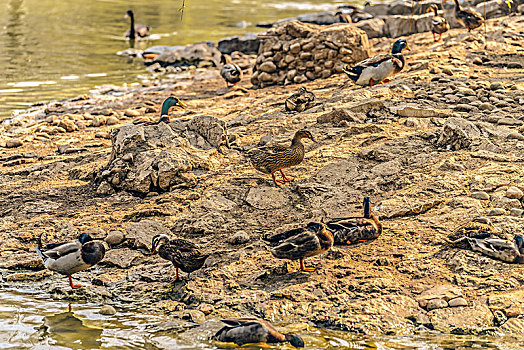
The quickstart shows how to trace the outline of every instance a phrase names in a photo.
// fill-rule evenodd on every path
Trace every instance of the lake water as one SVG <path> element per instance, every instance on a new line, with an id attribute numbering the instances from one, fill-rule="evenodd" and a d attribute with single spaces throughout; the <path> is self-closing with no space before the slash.
<path id="1" fill-rule="evenodd" d="M 116 55 L 118 51 L 129 48 L 129 43 L 124 40 L 124 33 L 129 27 L 129 19 L 124 18 L 125 11 L 133 8 L 137 22 L 151 26 L 151 40 L 134 44 L 138 49 L 156 45 L 182 45 L 205 40 L 217 40 L 229 36 L 264 30 L 254 26 L 259 22 L 295 16 L 302 13 L 315 12 L 335 9 L 342 0 L 310 0 L 306 2 L 250 0 L 185 0 L 185 7 L 182 20 L 179 15 L 183 0 L 76 0 L 72 1 L 56 0 L 0 0 L 0 119 L 11 116 L 14 111 L 26 108 L 36 102 L 65 98 L 87 93 L 96 86 L 109 83 L 113 84 L 134 83 L 138 74 L 146 72 L 140 60 L 133 61 Z M 244 29 L 236 25 L 245 20 L 249 25 Z"/>

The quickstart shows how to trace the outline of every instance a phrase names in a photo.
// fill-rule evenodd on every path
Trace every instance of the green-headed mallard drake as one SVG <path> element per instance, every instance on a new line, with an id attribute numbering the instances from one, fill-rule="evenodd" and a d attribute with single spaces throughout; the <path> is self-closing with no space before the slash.
<path id="1" fill-rule="evenodd" d="M 153 237 L 151 255 L 155 254 L 158 251 L 159 256 L 164 259 L 172 262 L 176 270 L 176 277 L 172 282 L 180 281 L 178 270 L 188 273 L 188 280 L 191 273 L 203 267 L 205 261 L 209 256 L 209 254 L 203 254 L 197 245 L 187 240 L 181 239 L 170 239 L 166 234 L 158 234 Z"/>
<path id="2" fill-rule="evenodd" d="M 135 24 L 134 19 L 134 14 L 132 10 L 128 10 L 125 15 L 125 18 L 130 18 L 130 29 L 126 32 L 125 37 L 132 40 L 136 39 L 145 38 L 149 36 L 149 31 L 150 27 L 142 24 Z"/>
<path id="3" fill-rule="evenodd" d="M 303 271 L 312 272 L 316 268 L 304 266 L 304 258 L 318 255 L 328 251 L 333 246 L 334 240 L 333 234 L 329 231 L 324 223 L 311 222 L 305 227 L 286 231 L 263 239 L 268 242 L 272 248 L 270 250 L 273 256 L 280 259 L 300 260 L 300 269 Z"/>
<path id="4" fill-rule="evenodd" d="M 431 4 L 429 8 L 428 8 L 426 12 L 429 12 L 433 11 L 434 15 L 432 21 L 432 31 L 435 43 L 436 42 L 441 40 L 441 38 L 442 34 L 448 31 L 450 27 L 449 24 L 445 18 L 438 15 L 438 6 L 435 4 Z M 436 34 L 440 34 L 439 35 L 438 39 L 436 38 Z"/>
<path id="5" fill-rule="evenodd" d="M 481 239 L 477 238 L 463 237 L 457 240 L 453 241 L 445 239 L 447 243 L 454 247 L 465 249 L 470 249 L 473 251 L 478 252 L 489 257 L 509 263 L 513 263 L 524 264 L 524 238 L 520 235 L 516 235 L 513 241 L 496 238 L 487 238 Z"/>
<path id="6" fill-rule="evenodd" d="M 489 218 L 485 217 L 475 217 L 474 219 L 466 223 L 461 225 L 451 234 L 447 238 L 452 241 L 457 240 L 463 237 L 475 238 L 480 239 L 489 238 L 494 236 L 498 238 L 508 240 L 508 236 L 503 232 L 496 229 Z"/>
<path id="7" fill-rule="evenodd" d="M 155 125 L 161 123 L 159 122 L 169 123 L 170 121 L 168 114 L 171 107 L 176 107 L 185 108 L 188 106 L 176 97 L 169 97 L 164 100 L 164 101 L 161 108 L 160 119 L 157 121 L 145 122 L 144 125 Z"/>
<path id="8" fill-rule="evenodd" d="M 306 130 L 298 130 L 295 134 L 289 147 L 281 146 L 267 146 L 258 148 L 250 149 L 246 154 L 256 170 L 260 171 L 267 174 L 271 174 L 272 178 L 277 186 L 281 181 L 276 180 L 274 172 L 280 171 L 284 181 L 290 181 L 283 172 L 282 169 L 300 164 L 303 160 L 305 153 L 305 148 L 301 140 L 307 138 L 315 142 L 316 142 L 312 134 Z"/>
<path id="9" fill-rule="evenodd" d="M 83 286 L 81 285 L 74 285 L 71 277 L 74 273 L 85 270 L 95 265 L 102 260 L 105 254 L 105 246 L 100 242 L 94 241 L 88 234 L 82 233 L 77 240 L 69 242 L 54 244 L 49 244 L 43 247 L 41 240 L 42 235 L 39 236 L 36 251 L 42 258 L 45 266 L 49 270 L 57 272 L 68 277 L 70 286 L 75 289 Z"/>
<path id="10" fill-rule="evenodd" d="M 305 87 L 300 87 L 296 93 L 286 99 L 285 103 L 285 107 L 286 111 L 293 111 L 302 112 L 310 107 L 314 104 L 315 100 L 315 96 L 313 92 L 309 92 Z"/>
<path id="11" fill-rule="evenodd" d="M 299 335 L 292 333 L 283 334 L 279 332 L 268 322 L 264 320 L 255 318 L 239 318 L 237 319 L 226 319 L 221 321 L 226 324 L 226 325 L 217 332 L 213 338 L 222 342 L 229 342 L 234 343 L 240 346 L 247 344 L 265 343 L 268 344 L 289 342 L 293 346 L 297 348 L 304 348 L 304 341 Z"/>
<path id="12" fill-rule="evenodd" d="M 474 10 L 470 9 L 462 9 L 458 1 L 459 0 L 454 0 L 455 4 L 455 17 L 459 23 L 468 29 L 468 32 L 481 26 L 485 21 L 482 15 L 478 12 Z"/>
<path id="13" fill-rule="evenodd" d="M 382 224 L 375 215 L 371 212 L 370 203 L 370 197 L 365 197 L 363 202 L 364 210 L 364 217 L 349 217 L 330 220 L 326 225 L 329 231 L 333 232 L 335 244 L 350 245 L 363 241 L 375 239 L 381 235 L 383 230 Z"/>
<path id="14" fill-rule="evenodd" d="M 405 39 L 399 39 L 394 43 L 391 54 L 380 54 L 360 62 L 354 67 L 345 66 L 344 71 L 357 85 L 366 86 L 372 86 L 381 82 L 389 76 L 400 72 L 404 68 L 405 62 L 404 56 L 402 54 L 402 50 L 405 49 L 410 50 Z"/>
<path id="15" fill-rule="evenodd" d="M 243 77 L 243 73 L 239 66 L 230 62 L 226 58 L 226 56 L 222 54 L 220 63 L 224 64 L 221 69 L 220 73 L 226 82 L 226 86 L 229 87 L 229 84 L 233 84 L 234 87 Z"/>

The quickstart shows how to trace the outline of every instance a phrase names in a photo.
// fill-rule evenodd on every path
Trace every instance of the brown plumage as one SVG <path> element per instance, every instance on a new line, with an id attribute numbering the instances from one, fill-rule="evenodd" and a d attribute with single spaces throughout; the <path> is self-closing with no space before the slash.
<path id="1" fill-rule="evenodd" d="M 272 247 L 270 251 L 274 257 L 281 259 L 300 260 L 300 270 L 310 272 L 316 268 L 304 266 L 304 258 L 321 254 L 328 251 L 333 246 L 334 240 L 333 234 L 327 229 L 324 223 L 311 222 L 305 227 L 286 231 L 263 239 L 269 243 Z"/>
<path id="2" fill-rule="evenodd" d="M 245 155 L 249 158 L 255 169 L 264 173 L 271 175 L 276 185 L 278 185 L 282 181 L 277 181 L 274 174 L 276 171 L 280 171 L 284 181 L 292 181 L 283 174 L 282 169 L 297 165 L 303 161 L 305 150 L 303 143 L 300 141 L 304 138 L 308 138 L 315 142 L 314 138 L 310 132 L 306 130 L 298 130 L 295 134 L 289 147 L 281 146 L 268 146 L 249 150 Z"/>
<path id="3" fill-rule="evenodd" d="M 315 101 L 315 97 L 314 93 L 310 92 L 304 87 L 300 87 L 296 93 L 286 99 L 285 104 L 285 109 L 288 111 L 293 111 L 302 112 L 309 108 L 313 105 Z"/>
<path id="4" fill-rule="evenodd" d="M 474 10 L 470 9 L 462 9 L 458 1 L 459 0 L 454 0 L 455 4 L 455 16 L 458 22 L 459 22 L 470 31 L 479 27 L 484 23 L 484 19 L 482 15 L 478 12 Z"/>
<path id="5" fill-rule="evenodd" d="M 349 217 L 330 220 L 326 225 L 329 231 L 333 232 L 335 244 L 350 245 L 363 241 L 375 239 L 381 235 L 383 231 L 383 225 L 371 211 L 370 206 L 370 197 L 364 197 L 364 217 Z"/>
<path id="6" fill-rule="evenodd" d="M 494 236 L 498 238 L 506 240 L 510 238 L 503 232 L 501 232 L 495 228 L 490 219 L 486 217 L 477 217 L 472 220 L 460 226 L 451 234 L 447 238 L 452 241 L 458 240 L 463 237 L 482 239 L 492 237 Z"/>
<path id="7" fill-rule="evenodd" d="M 229 87 L 229 84 L 233 84 L 234 87 L 243 77 L 243 73 L 241 69 L 238 65 L 231 63 L 229 59 L 227 59 L 225 55 L 221 55 L 221 63 L 224 64 L 222 68 L 220 73 L 222 77 L 226 82 L 226 86 Z"/>
<path id="8" fill-rule="evenodd" d="M 172 262 L 176 270 L 176 278 L 171 282 L 175 282 L 181 280 L 179 277 L 178 270 L 179 269 L 187 273 L 189 278 L 190 273 L 199 269 L 204 265 L 205 261 L 209 256 L 209 254 L 203 254 L 197 245 L 189 241 L 181 239 L 174 239 L 170 240 L 168 236 L 164 234 L 159 234 L 154 236 L 152 242 L 152 255 L 158 251 L 159 256 L 164 259 Z"/>
<path id="9" fill-rule="evenodd" d="M 435 43 L 436 42 L 441 40 L 441 38 L 442 34 L 448 31 L 450 27 L 446 19 L 438 15 L 438 6 L 435 4 L 431 4 L 431 5 L 427 10 L 426 12 L 430 12 L 432 11 L 434 12 L 434 16 L 432 20 L 432 31 Z M 440 34 L 439 35 L 438 39 L 436 38 L 436 34 Z"/>

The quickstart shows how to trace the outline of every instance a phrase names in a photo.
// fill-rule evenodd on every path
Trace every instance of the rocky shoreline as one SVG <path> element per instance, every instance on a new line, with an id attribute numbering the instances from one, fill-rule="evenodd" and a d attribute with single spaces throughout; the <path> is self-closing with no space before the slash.
<path id="1" fill-rule="evenodd" d="M 98 94 L 36 106 L 21 117 L 1 125 L 0 182 L 0 268 L 3 286 L 41 289 L 56 298 L 154 310 L 198 323 L 222 317 L 254 315 L 279 323 L 302 323 L 365 334 L 410 334 L 429 331 L 459 334 L 524 336 L 524 266 L 499 262 L 474 252 L 448 247 L 443 240 L 455 227 L 477 215 L 489 215 L 496 227 L 512 236 L 524 228 L 523 202 L 524 144 L 523 16 L 511 16 L 488 20 L 487 43 L 479 32 L 452 29 L 442 42 L 434 43 L 429 32 L 406 36 L 413 51 L 406 55 L 408 66 L 389 83 L 369 88 L 356 87 L 341 73 L 302 84 L 317 95 L 318 105 L 298 114 L 284 113 L 284 100 L 302 85 L 270 86 L 252 90 L 249 71 L 236 88 L 225 89 L 217 68 L 197 68 L 178 73 L 154 74 L 138 87 L 105 87 Z M 168 96 L 176 96 L 188 104 L 189 108 L 170 112 L 171 125 L 180 125 L 180 142 L 202 161 L 181 173 L 180 181 L 165 187 L 146 186 L 142 192 L 121 190 L 110 175 L 123 165 L 111 163 L 116 128 L 159 119 L 160 103 Z M 385 227 L 383 235 L 374 241 L 349 247 L 335 247 L 325 255 L 308 260 L 317 270 L 312 273 L 297 272 L 297 265 L 274 259 L 259 238 L 324 217 L 344 216 L 362 211 L 359 205 L 365 195 L 370 196 Z M 37 235 L 44 233 L 45 242 L 69 239 L 82 231 L 107 242 L 110 247 L 101 265 L 74 276 L 89 287 L 71 291 L 63 277 L 46 272 L 34 250 Z M 269 177 L 254 171 L 237 148 L 267 142 L 286 143 L 299 128 L 311 130 L 318 142 L 307 147 L 305 162 L 289 171 L 296 180 L 279 189 L 273 186 Z M 173 270 L 169 263 L 142 253 L 157 232 L 183 237 L 199 244 L 210 255 L 204 268 L 182 283 L 169 284 Z M 186 124 L 209 115 L 224 123 L 232 149 L 201 136 L 201 127 Z M 394 38 L 369 39 L 374 52 L 389 52 Z M 255 56 L 233 54 L 234 60 L 243 61 L 246 67 L 254 67 Z"/>

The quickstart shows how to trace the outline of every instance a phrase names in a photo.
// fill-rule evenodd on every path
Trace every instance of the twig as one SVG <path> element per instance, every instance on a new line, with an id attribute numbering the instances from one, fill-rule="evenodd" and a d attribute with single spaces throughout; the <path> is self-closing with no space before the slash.
<path id="1" fill-rule="evenodd" d="M 185 0 L 182 0 L 182 5 L 180 9 L 179 10 L 181 14 L 180 13 L 180 18 L 182 21 L 185 7 Z"/>

